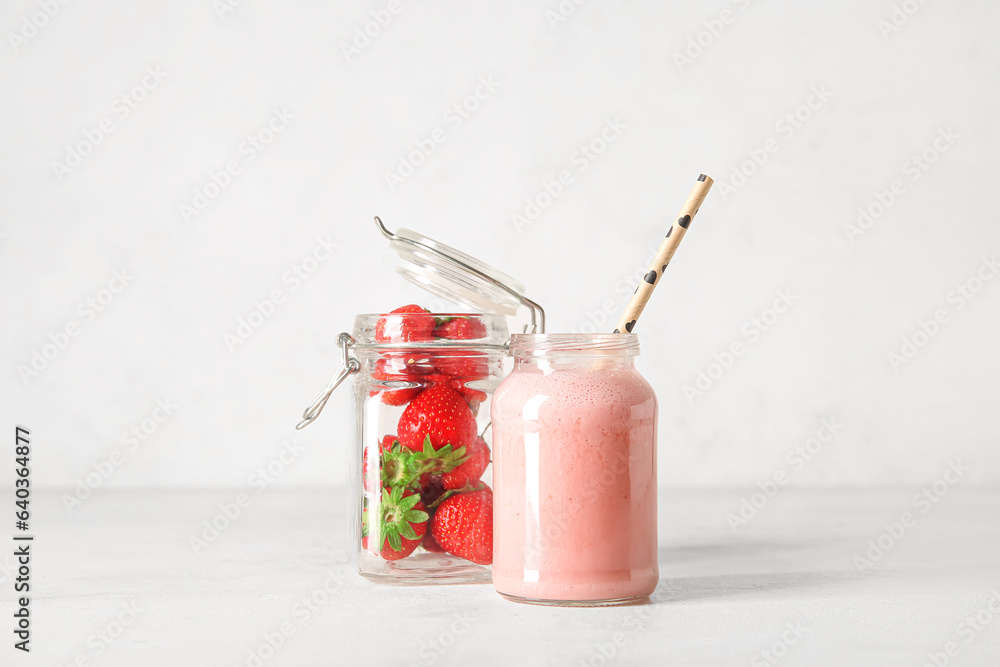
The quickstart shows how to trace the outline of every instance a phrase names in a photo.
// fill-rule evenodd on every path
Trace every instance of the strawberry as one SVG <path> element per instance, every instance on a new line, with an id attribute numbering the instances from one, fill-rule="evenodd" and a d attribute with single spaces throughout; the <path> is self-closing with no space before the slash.
<path id="1" fill-rule="evenodd" d="M 420 374 L 414 369 L 410 369 L 401 364 L 394 364 L 393 360 L 379 359 L 376 363 L 375 367 L 371 374 L 372 378 L 379 381 L 376 386 L 386 386 L 385 382 L 416 384 L 419 380 Z M 423 390 L 423 386 L 417 385 L 395 389 L 387 388 L 370 391 L 370 396 L 375 396 L 381 393 L 381 401 L 387 405 L 396 406 L 405 405 Z"/>
<path id="2" fill-rule="evenodd" d="M 366 492 L 374 492 L 376 487 L 375 480 L 379 474 L 371 462 L 373 460 L 369 457 L 370 447 L 365 447 L 363 451 L 362 472 L 362 476 L 364 484 L 364 488 Z"/>
<path id="3" fill-rule="evenodd" d="M 382 453 L 391 449 L 394 443 L 399 443 L 395 435 L 385 435 L 382 440 L 378 445 L 377 450 L 373 447 L 365 447 L 363 452 L 362 471 L 365 490 L 370 493 L 375 491 L 379 486 L 385 484 L 385 478 L 383 475 L 383 470 Z M 371 457 L 368 452 L 372 452 Z"/>
<path id="4" fill-rule="evenodd" d="M 447 552 L 478 564 L 487 565 L 492 564 L 493 520 L 493 495 L 491 489 L 484 484 L 481 489 L 456 494 L 444 500 L 436 509 L 431 524 L 431 533 L 438 544 Z"/>
<path id="5" fill-rule="evenodd" d="M 478 407 L 481 403 L 486 401 L 488 397 L 486 392 L 476 389 L 467 386 L 464 379 L 454 377 L 440 373 L 432 373 L 427 375 L 422 376 L 421 380 L 428 386 L 435 384 L 444 384 L 458 392 L 466 401 L 475 415 Z"/>
<path id="6" fill-rule="evenodd" d="M 426 436 L 422 450 L 416 451 L 402 446 L 394 436 L 386 436 L 380 449 L 378 470 L 369 470 L 368 451 L 365 452 L 365 490 L 371 492 L 379 486 L 391 489 L 398 487 L 419 491 L 422 496 L 421 500 L 429 507 L 431 502 L 436 502 L 445 490 L 441 481 L 441 474 L 453 471 L 467 461 L 466 448 L 453 449 L 451 445 L 445 445 L 435 450 L 430 443 L 430 438 Z"/>
<path id="7" fill-rule="evenodd" d="M 419 493 L 422 501 L 427 508 L 434 507 L 442 497 L 445 491 L 442 480 L 442 475 L 426 473 L 420 477 L 420 486 Z"/>
<path id="8" fill-rule="evenodd" d="M 395 309 L 380 317 L 375 326 L 375 336 L 377 343 L 427 341 L 433 339 L 433 333 L 436 323 L 430 312 L 415 304 L 412 304 Z"/>
<path id="9" fill-rule="evenodd" d="M 460 379 L 451 379 L 448 384 L 460 394 L 463 396 L 473 413 L 477 415 L 479 406 L 488 399 L 486 392 L 466 386 L 465 382 Z"/>
<path id="10" fill-rule="evenodd" d="M 411 554 L 421 542 L 427 530 L 427 524 L 429 517 L 418 495 L 401 487 L 391 489 L 384 489 L 378 508 L 378 517 L 377 526 L 372 526 L 372 513 L 368 507 L 364 507 L 362 521 L 362 546 L 367 550 L 377 553 L 385 560 L 398 560 Z M 377 547 L 369 544 L 373 533 L 382 541 Z"/>
<path id="11" fill-rule="evenodd" d="M 436 371 L 430 360 L 431 351 L 414 349 L 402 352 L 383 353 L 376 366 L 382 368 L 388 373 L 399 377 L 393 378 L 412 380 Z"/>
<path id="12" fill-rule="evenodd" d="M 487 337 L 487 329 L 485 325 L 481 320 L 470 317 L 462 316 L 458 316 L 447 319 L 436 327 L 433 332 L 434 337 L 456 340 L 467 340 L 483 338 Z"/>
<path id="13" fill-rule="evenodd" d="M 435 540 L 431 531 L 427 531 L 425 534 L 421 545 L 426 551 L 434 553 L 441 553 L 445 551 Z"/>
<path id="14" fill-rule="evenodd" d="M 416 460 L 416 453 L 403 447 L 396 441 L 389 447 L 383 450 L 380 455 L 380 472 L 379 479 L 382 486 L 386 488 L 406 487 L 413 483 L 414 479 L 419 476 L 418 464 Z"/>
<path id="15" fill-rule="evenodd" d="M 488 357 L 483 353 L 471 350 L 457 349 L 453 350 L 441 350 L 434 360 L 434 365 L 439 372 L 453 377 L 469 381 L 484 379 L 489 375 Z"/>
<path id="16" fill-rule="evenodd" d="M 399 420 L 397 428 L 399 441 L 403 446 L 416 451 L 424 450 L 424 440 L 428 438 L 432 447 L 436 450 L 449 443 L 454 450 L 466 447 L 472 443 L 477 434 L 477 426 L 471 410 L 460 394 L 444 384 L 435 384 L 419 394 L 405 409 Z"/>
<path id="17" fill-rule="evenodd" d="M 459 489 L 478 482 L 480 478 L 490 463 L 490 450 L 485 440 L 481 436 L 476 438 L 466 450 L 466 458 L 462 463 L 449 472 L 444 473 L 441 478 L 441 482 L 444 489 Z"/>
<path id="18" fill-rule="evenodd" d="M 427 387 L 437 384 L 442 384 L 450 386 L 453 380 L 452 376 L 437 372 L 435 372 L 421 377 Z"/>

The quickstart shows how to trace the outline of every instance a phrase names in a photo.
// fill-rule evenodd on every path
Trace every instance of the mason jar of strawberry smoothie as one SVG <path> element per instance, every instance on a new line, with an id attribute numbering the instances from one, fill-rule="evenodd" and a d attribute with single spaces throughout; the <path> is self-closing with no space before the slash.
<path id="1" fill-rule="evenodd" d="M 653 389 L 633 365 L 640 348 L 636 334 L 514 334 L 509 347 L 515 366 L 497 389 L 492 401 L 494 520 L 493 584 L 498 592 L 509 599 L 529 603 L 572 606 L 626 604 L 650 595 L 658 583 L 656 458 L 657 402 Z"/>

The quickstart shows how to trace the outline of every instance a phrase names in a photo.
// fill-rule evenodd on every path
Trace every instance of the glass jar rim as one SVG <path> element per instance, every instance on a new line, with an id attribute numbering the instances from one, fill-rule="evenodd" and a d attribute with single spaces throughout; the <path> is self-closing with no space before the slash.
<path id="1" fill-rule="evenodd" d="M 637 334 L 631 333 L 555 333 L 535 334 L 528 333 L 511 335 L 509 355 L 520 358 L 555 355 L 604 356 L 638 356 L 640 348 Z"/>
<path id="2" fill-rule="evenodd" d="M 440 321 L 446 318 L 462 317 L 481 322 L 486 328 L 486 336 L 473 339 L 454 339 L 438 338 L 422 341 L 384 342 L 376 340 L 375 331 L 379 319 L 383 317 L 402 317 L 406 314 L 380 313 L 364 313 L 356 315 L 353 330 L 353 347 L 381 349 L 417 349 L 428 350 L 459 347 L 473 349 L 507 349 L 510 338 L 505 315 L 489 313 L 440 313 L 432 312 L 427 315 Z"/>

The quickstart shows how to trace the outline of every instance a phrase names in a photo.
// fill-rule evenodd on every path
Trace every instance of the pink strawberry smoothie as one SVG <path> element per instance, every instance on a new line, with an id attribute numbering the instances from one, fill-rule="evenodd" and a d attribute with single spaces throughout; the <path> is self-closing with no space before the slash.
<path id="1" fill-rule="evenodd" d="M 525 600 L 579 602 L 624 600 L 649 595 L 657 586 L 656 399 L 652 388 L 630 363 L 613 364 L 609 367 L 556 369 L 521 363 L 496 390 L 492 410 L 495 496 L 493 581 L 498 593 Z"/>

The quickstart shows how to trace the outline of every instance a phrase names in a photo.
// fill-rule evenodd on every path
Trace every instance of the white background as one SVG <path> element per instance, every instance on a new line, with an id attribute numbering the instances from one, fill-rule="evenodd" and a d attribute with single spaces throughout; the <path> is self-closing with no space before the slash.
<path id="1" fill-rule="evenodd" d="M 36 1 L 8 0 L 0 11 L 0 311 L 4 316 L 0 397 L 5 422 L 33 429 L 35 482 L 50 487 L 73 486 L 119 449 L 125 453 L 106 486 L 241 486 L 292 437 L 308 449 L 281 477 L 281 486 L 340 485 L 351 428 L 351 396 L 340 391 L 317 424 L 296 435 L 291 427 L 338 365 L 335 335 L 350 328 L 355 314 L 432 300 L 394 274 L 394 261 L 370 219 L 415 229 L 480 257 L 519 278 L 548 310 L 551 331 L 610 328 L 699 171 L 718 181 L 639 325 L 642 368 L 661 400 L 660 480 L 663 485 L 752 485 L 790 467 L 785 454 L 814 435 L 825 417 L 844 426 L 790 481 L 796 485 L 919 485 L 940 476 L 952 459 L 969 466 L 968 483 L 1000 483 L 996 417 L 1000 280 L 993 279 L 959 309 L 955 293 L 1000 247 L 995 201 L 1000 8 L 989 2 L 906 4 L 916 12 L 891 33 L 892 2 L 586 2 L 557 22 L 558 2 L 402 2 L 390 22 L 354 54 L 343 50 L 387 3 L 246 2 L 221 15 L 210 0 L 183 3 L 69 2 L 24 41 L 12 40 L 40 10 Z M 203 211 L 185 220 L 180 210 L 232 159 L 241 169 Z M 746 350 L 702 395 L 688 400 L 683 391 L 737 340 Z M 231 350 L 225 339 L 275 289 L 285 298 L 247 340 Z M 445 138 L 402 183 L 390 188 L 385 176 L 439 127 Z M 894 369 L 889 358 L 940 308 L 948 319 L 910 360 Z M 107 117 L 114 129 L 67 175 L 53 166 Z M 148 418 L 161 398 L 177 404 L 175 412 L 132 452 L 121 437 Z M 792 307 L 754 341 L 742 332 L 746 321 L 765 315 L 780 289 L 795 295 Z M 573 182 L 521 230 L 513 220 L 565 169 Z M 267 125 L 277 108 L 295 117 L 251 162 L 240 145 Z M 92 321 L 78 307 L 124 269 L 130 281 Z M 321 237 L 339 246 L 299 287 L 284 277 L 312 253 Z M 894 202 L 859 236 L 848 229 L 897 178 L 902 184 Z M 70 323 L 80 329 L 33 377 L 19 371 Z M 578 151 L 615 119 L 624 129 L 582 172 Z M 141 84 L 149 67 L 167 74 L 124 118 L 118 98 Z M 936 160 L 914 180 L 911 158 L 926 152 Z M 463 103 L 476 108 L 458 125 L 448 110 Z M 472 100 L 482 79 L 497 81 L 495 91 Z M 942 153 L 932 148 L 941 131 L 956 136 Z M 745 162 L 774 140 L 762 166 Z"/>

